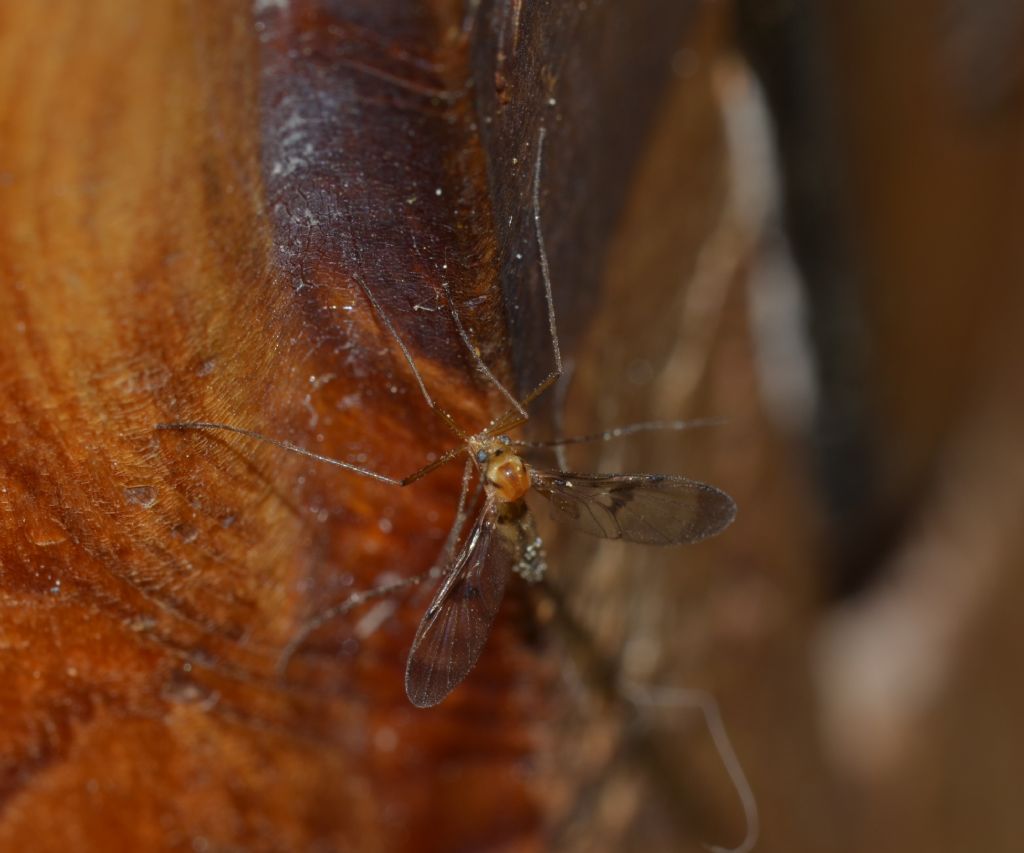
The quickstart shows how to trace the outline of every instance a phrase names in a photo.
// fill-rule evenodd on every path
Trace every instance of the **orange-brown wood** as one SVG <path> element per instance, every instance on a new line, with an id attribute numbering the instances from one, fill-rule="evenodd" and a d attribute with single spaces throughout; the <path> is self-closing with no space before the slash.
<path id="1" fill-rule="evenodd" d="M 424 571 L 437 557 L 453 515 L 460 471 L 453 465 L 403 491 L 233 436 L 153 431 L 159 421 L 194 419 L 228 421 L 399 477 L 456 442 L 422 399 L 401 353 L 371 309 L 361 287 L 372 289 L 410 347 L 429 390 L 466 430 L 477 429 L 502 408 L 459 344 L 439 287 L 447 280 L 484 358 L 509 384 L 526 389 L 550 368 L 529 197 L 539 128 L 549 126 L 543 199 L 567 343 L 586 326 L 607 237 L 689 10 L 677 1 L 589 11 L 573 4 L 484 3 L 473 20 L 456 3 L 68 2 L 8 5 L 0 11 L 0 598 L 0 849 L 425 850 L 538 848 L 550 808 L 539 762 L 550 736 L 542 724 L 559 700 L 520 596 L 514 592 L 483 660 L 466 684 L 435 712 L 416 711 L 404 697 L 401 670 L 425 593 L 375 603 L 314 633 L 280 676 L 279 653 L 308 620 L 357 589 Z"/>

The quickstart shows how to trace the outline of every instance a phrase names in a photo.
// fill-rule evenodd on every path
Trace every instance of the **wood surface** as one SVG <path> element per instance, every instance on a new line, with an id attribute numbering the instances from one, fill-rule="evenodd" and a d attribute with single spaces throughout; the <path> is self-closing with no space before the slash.
<path id="1" fill-rule="evenodd" d="M 484 659 L 466 686 L 435 712 L 417 711 L 405 699 L 401 671 L 425 596 L 384 602 L 314 633 L 281 678 L 276 669 L 282 649 L 309 620 L 356 589 L 423 572 L 435 561 L 454 513 L 460 475 L 456 465 L 402 491 L 234 437 L 154 432 L 157 422 L 186 419 L 224 420 L 401 477 L 455 442 L 420 396 L 407 365 L 360 290 L 372 289 L 406 341 L 432 394 L 467 430 L 480 428 L 501 406 L 459 344 L 438 283 L 447 280 L 483 356 L 510 385 L 525 387 L 550 368 L 530 198 L 539 128 L 549 127 L 542 198 L 567 348 L 594 307 L 603 247 L 689 14 L 686 4 L 650 2 L 626 9 L 488 2 L 470 16 L 456 3 L 103 3 L 5 6 L 0 13 L 0 149 L 3 412 L 3 660 L 0 849 L 536 849 L 545 826 L 545 722 L 561 700 L 519 589 L 513 592 Z"/>
<path id="2" fill-rule="evenodd" d="M 625 687 L 703 688 L 717 699 L 761 812 L 760 852 L 1017 851 L 1020 756 L 1021 434 L 1021 19 L 1011 0 L 886 3 L 446 0 L 54 1 L 0 6 L 0 850 L 415 851 L 677 851 L 741 843 L 745 818 L 699 713 L 682 701 L 630 706 Z M 401 477 L 457 442 L 424 401 L 401 352 L 364 296 L 368 287 L 394 321 L 434 397 L 469 431 L 504 407 L 459 342 L 441 290 L 447 281 L 487 365 L 521 393 L 551 369 L 531 195 L 540 129 L 545 128 L 540 204 L 569 379 L 535 406 L 528 434 L 583 433 L 647 418 L 723 417 L 724 426 L 572 448 L 572 468 L 683 474 L 724 487 L 739 503 L 738 521 L 718 539 L 672 552 L 589 540 L 540 519 L 551 566 L 548 592 L 514 582 L 478 668 L 438 709 L 413 709 L 402 690 L 405 657 L 430 589 L 376 600 L 311 632 L 281 673 L 281 653 L 317 616 L 355 591 L 426 571 L 438 557 L 459 496 L 458 464 L 401 490 L 231 435 L 153 431 L 172 418 L 225 421 Z"/>

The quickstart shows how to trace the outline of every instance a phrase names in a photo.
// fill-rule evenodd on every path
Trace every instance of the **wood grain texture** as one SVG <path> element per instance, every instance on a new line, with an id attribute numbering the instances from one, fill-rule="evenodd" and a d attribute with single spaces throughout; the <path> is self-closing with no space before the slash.
<path id="1" fill-rule="evenodd" d="M 406 339 L 433 394 L 464 425 L 478 427 L 500 406 L 458 345 L 437 284 L 447 278 L 487 361 L 510 382 L 524 388 L 548 367 L 529 199 L 537 132 L 549 125 L 544 205 L 567 345 L 587 327 L 604 247 L 690 7 L 650 1 L 626 8 L 485 2 L 469 17 L 458 3 L 102 2 L 5 5 L 0 12 L 0 487 L 0 668 L 0 849 L 537 850 L 552 812 L 549 718 L 561 701 L 520 594 L 512 594 L 485 657 L 467 684 L 436 712 L 417 712 L 405 700 L 400 672 L 424 598 L 422 594 L 317 631 L 281 680 L 274 670 L 283 646 L 307 620 L 354 590 L 430 567 L 453 515 L 459 471 L 450 469 L 401 491 L 234 438 L 153 432 L 160 420 L 201 418 L 239 424 L 395 475 L 407 474 L 453 442 L 419 395 L 400 353 L 375 319 L 355 277 L 374 290 Z"/>

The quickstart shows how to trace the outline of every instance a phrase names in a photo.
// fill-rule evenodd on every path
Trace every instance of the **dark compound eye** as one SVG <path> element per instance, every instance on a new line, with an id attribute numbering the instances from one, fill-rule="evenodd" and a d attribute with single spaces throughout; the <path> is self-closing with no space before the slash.
<path id="1" fill-rule="evenodd" d="M 482 449 L 477 452 L 476 456 L 476 460 L 481 463 L 486 462 L 488 458 L 488 453 Z"/>

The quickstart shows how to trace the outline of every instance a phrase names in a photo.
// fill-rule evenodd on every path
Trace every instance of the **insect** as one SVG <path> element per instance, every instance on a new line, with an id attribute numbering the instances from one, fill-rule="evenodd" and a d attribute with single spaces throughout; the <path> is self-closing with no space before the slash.
<path id="1" fill-rule="evenodd" d="M 532 194 L 534 223 L 554 360 L 553 370 L 521 400 L 515 397 L 484 363 L 461 320 L 448 284 L 441 285 L 459 336 L 478 368 L 509 402 L 509 408 L 477 434 L 467 435 L 433 399 L 408 348 L 371 290 L 360 282 L 364 295 L 398 345 L 427 403 L 439 414 L 463 442 L 406 478 L 395 478 L 233 425 L 204 422 L 177 422 L 156 425 L 158 429 L 194 430 L 223 430 L 247 436 L 382 482 L 404 487 L 465 453 L 466 457 L 458 514 L 445 551 L 454 553 L 443 570 L 441 584 L 419 624 L 407 661 L 405 685 L 409 700 L 419 708 L 437 705 L 465 679 L 481 655 L 511 576 L 516 574 L 533 583 L 545 574 L 545 553 L 525 497 L 533 491 L 548 501 L 557 520 L 589 535 L 649 545 L 675 545 L 697 542 L 719 533 L 732 522 L 737 510 L 732 499 L 718 488 L 678 476 L 642 474 L 581 474 L 535 467 L 523 460 L 521 451 L 618 437 L 654 429 L 683 429 L 695 423 L 655 422 L 634 424 L 596 435 L 533 443 L 513 440 L 509 434 L 528 420 L 527 407 L 562 376 L 563 366 L 558 339 L 549 266 L 541 229 L 539 188 L 544 135 L 543 127 L 538 137 Z M 474 519 L 460 549 L 454 548 L 466 519 L 466 499 L 474 474 L 478 484 L 468 515 Z"/>
<path id="2" fill-rule="evenodd" d="M 483 505 L 464 546 L 420 623 L 409 657 L 406 674 L 406 691 L 414 705 L 425 707 L 438 703 L 464 679 L 480 655 L 512 572 L 529 581 L 538 581 L 546 569 L 543 547 L 524 497 L 532 489 L 550 501 L 556 519 L 592 535 L 645 544 L 670 545 L 697 542 L 722 530 L 734 518 L 735 506 L 726 494 L 710 486 L 680 477 L 659 475 L 577 474 L 533 468 L 521 459 L 508 435 L 471 437 L 467 448 L 478 467 L 485 494 Z"/>

